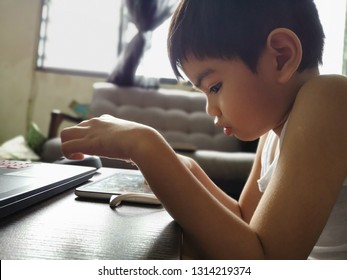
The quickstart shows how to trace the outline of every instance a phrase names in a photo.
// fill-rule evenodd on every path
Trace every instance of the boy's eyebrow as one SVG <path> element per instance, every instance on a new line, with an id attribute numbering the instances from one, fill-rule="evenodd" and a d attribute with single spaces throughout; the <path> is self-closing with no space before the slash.
<path id="1" fill-rule="evenodd" d="M 196 78 L 196 83 L 193 85 L 197 88 L 200 88 L 201 86 L 201 84 L 204 78 L 205 78 L 209 75 L 215 72 L 215 70 L 213 69 L 207 69 L 203 71 L 198 74 Z"/>

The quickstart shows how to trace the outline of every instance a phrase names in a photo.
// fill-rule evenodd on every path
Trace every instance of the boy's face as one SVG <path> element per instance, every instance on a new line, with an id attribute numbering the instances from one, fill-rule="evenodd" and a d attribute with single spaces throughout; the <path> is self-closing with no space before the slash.
<path id="1" fill-rule="evenodd" d="M 224 133 L 229 136 L 233 135 L 242 140 L 252 140 L 256 139 L 271 129 L 275 129 L 282 125 L 288 111 L 288 100 L 284 91 L 283 85 L 277 83 L 272 73 L 274 66 L 270 59 L 265 55 L 260 58 L 256 73 L 252 72 L 240 59 L 215 59 L 209 58 L 200 60 L 193 56 L 188 56 L 187 60 L 183 61 L 182 66 L 184 72 L 191 82 L 207 96 L 207 103 L 206 110 L 208 114 L 215 117 L 215 124 L 224 129 Z"/>

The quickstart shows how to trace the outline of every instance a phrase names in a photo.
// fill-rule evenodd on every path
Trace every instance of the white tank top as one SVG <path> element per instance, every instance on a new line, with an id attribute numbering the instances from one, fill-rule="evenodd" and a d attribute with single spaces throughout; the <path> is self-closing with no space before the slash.
<path id="1" fill-rule="evenodd" d="M 309 259 L 342 259 L 347 260 L 347 178 L 346 178 L 336 203 L 331 213 L 327 223 L 318 241 L 310 254 Z M 261 164 L 262 166 L 260 179 L 258 181 L 258 187 L 261 192 L 265 192 L 266 189 L 271 179 L 273 173 L 277 165 L 281 147 L 281 145 L 287 126 L 287 121 L 282 130 L 279 141 L 278 148 L 274 156 L 273 152 L 277 145 L 278 139 L 277 135 L 272 131 L 269 132 L 265 141 L 261 157 Z"/>

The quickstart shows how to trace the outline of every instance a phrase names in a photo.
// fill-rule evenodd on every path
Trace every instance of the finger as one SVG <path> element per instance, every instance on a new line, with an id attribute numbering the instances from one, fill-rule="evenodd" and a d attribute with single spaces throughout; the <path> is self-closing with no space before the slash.
<path id="1" fill-rule="evenodd" d="M 76 139 L 83 138 L 85 135 L 89 127 L 85 126 L 86 127 L 74 126 L 72 127 L 71 127 L 63 129 L 60 135 L 61 137 L 61 141 L 64 142 L 74 139 Z"/>
<path id="2" fill-rule="evenodd" d="M 94 120 L 98 118 L 93 118 L 91 119 L 85 120 L 76 125 L 78 127 L 83 127 L 90 126 L 90 123 L 94 121 Z"/>
<path id="3" fill-rule="evenodd" d="M 65 156 L 67 158 L 73 160 L 83 160 L 84 158 L 84 154 L 80 153 L 75 153 L 73 154 L 72 154 Z"/>
<path id="4" fill-rule="evenodd" d="M 72 159 L 82 159 L 84 158 L 84 154 L 88 154 L 92 155 L 91 151 L 90 150 L 90 145 L 85 141 L 78 139 L 74 139 L 76 140 L 65 141 L 67 142 L 62 142 L 62 147 L 61 145 L 62 153 L 63 153 L 65 157 Z"/>

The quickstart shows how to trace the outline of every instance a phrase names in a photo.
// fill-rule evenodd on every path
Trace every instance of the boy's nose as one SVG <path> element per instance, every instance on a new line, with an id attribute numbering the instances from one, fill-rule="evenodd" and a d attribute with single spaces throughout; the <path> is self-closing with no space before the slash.
<path id="1" fill-rule="evenodd" d="M 219 108 L 219 107 L 212 103 L 207 101 L 206 106 L 206 111 L 208 115 L 212 116 L 217 117 L 221 116 L 221 112 Z"/>

